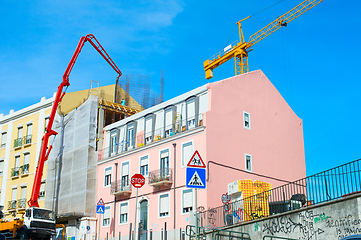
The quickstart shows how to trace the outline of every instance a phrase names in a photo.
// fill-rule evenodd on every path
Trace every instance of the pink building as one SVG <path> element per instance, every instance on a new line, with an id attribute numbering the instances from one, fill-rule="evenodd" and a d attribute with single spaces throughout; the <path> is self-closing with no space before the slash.
<path id="1" fill-rule="evenodd" d="M 171 239 L 179 239 L 179 230 L 189 224 L 194 210 L 194 190 L 186 187 L 186 165 L 196 149 L 207 166 L 207 188 L 198 190 L 198 205 L 205 209 L 222 206 L 221 195 L 227 193 L 228 184 L 238 180 L 250 179 L 270 183 L 273 188 L 306 176 L 305 165 L 302 121 L 293 111 L 262 71 L 259 70 L 205 85 L 108 126 L 104 128 L 105 135 L 104 150 L 99 152 L 97 198 L 102 198 L 106 204 L 104 215 L 98 215 L 100 226 L 100 238 L 118 236 L 120 231 L 123 237 L 129 234 L 130 223 L 135 224 L 135 212 L 137 224 L 142 221 L 144 230 L 153 230 L 153 237 L 163 228 L 166 221 L 169 234 L 175 234 Z M 130 177 L 136 173 L 142 173 L 146 178 L 146 184 L 138 191 L 138 202 L 136 203 L 136 189 L 130 185 Z M 146 234 L 142 234 L 142 239 L 146 239 Z"/>

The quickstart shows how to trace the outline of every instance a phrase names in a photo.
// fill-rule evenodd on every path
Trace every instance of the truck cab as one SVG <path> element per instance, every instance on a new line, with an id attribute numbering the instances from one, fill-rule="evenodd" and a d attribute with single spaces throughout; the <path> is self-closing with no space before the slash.
<path id="1" fill-rule="evenodd" d="M 51 239 L 51 236 L 54 236 L 56 232 L 55 214 L 52 210 L 34 207 L 31 207 L 27 209 L 26 208 L 23 220 L 23 225 L 18 231 L 18 237 L 21 239 L 30 239 L 28 238 L 37 239 L 42 239 L 46 240 Z"/>

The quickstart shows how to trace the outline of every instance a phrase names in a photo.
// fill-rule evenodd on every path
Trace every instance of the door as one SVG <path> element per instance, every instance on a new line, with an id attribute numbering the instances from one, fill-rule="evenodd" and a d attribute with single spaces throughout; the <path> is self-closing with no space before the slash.
<path id="1" fill-rule="evenodd" d="M 140 239 L 143 240 L 147 240 L 148 238 L 148 201 L 146 200 L 144 200 L 140 202 L 140 222 L 142 223 L 141 228 L 139 232 L 141 233 Z"/>

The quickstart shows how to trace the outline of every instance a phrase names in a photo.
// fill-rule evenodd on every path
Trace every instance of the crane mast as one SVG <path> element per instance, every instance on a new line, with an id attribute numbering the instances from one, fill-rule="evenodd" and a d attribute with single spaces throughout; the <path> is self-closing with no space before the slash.
<path id="1" fill-rule="evenodd" d="M 82 37 L 81 38 L 64 74 L 62 83 L 58 86 L 50 116 L 48 123 L 46 127 L 46 131 L 43 137 L 42 142 L 41 151 L 39 159 L 37 168 L 35 174 L 31 197 L 28 203 L 29 207 L 39 207 L 38 201 L 41 184 L 41 180 L 43 172 L 44 164 L 47 159 L 52 148 L 52 145 L 49 146 L 49 149 L 47 148 L 49 141 L 50 136 L 57 135 L 56 131 L 52 130 L 53 123 L 58 106 L 65 94 L 65 92 L 63 92 L 63 88 L 70 85 L 69 80 L 69 76 L 73 67 L 82 48 L 87 41 L 96 49 L 99 53 L 111 66 L 118 74 L 117 79 L 123 74 L 121 72 L 113 61 L 109 56 L 105 50 L 98 41 L 91 33 L 87 35 Z"/>
<path id="2" fill-rule="evenodd" d="M 235 60 L 235 75 L 241 74 L 245 73 L 249 71 L 248 58 L 248 53 L 252 50 L 252 46 L 268 36 L 283 26 L 287 26 L 287 24 L 296 18 L 300 16 L 324 0 L 306 0 L 301 3 L 286 13 L 282 15 L 277 18 L 272 22 L 251 36 L 247 43 L 244 39 L 242 27 L 241 22 L 251 17 L 251 15 L 241 20 L 237 23 L 239 30 L 239 42 L 233 43 L 228 46 L 223 50 L 204 62 L 204 67 L 206 79 L 209 79 L 213 77 L 213 69 L 221 65 L 226 62 L 232 58 L 236 59 Z"/>

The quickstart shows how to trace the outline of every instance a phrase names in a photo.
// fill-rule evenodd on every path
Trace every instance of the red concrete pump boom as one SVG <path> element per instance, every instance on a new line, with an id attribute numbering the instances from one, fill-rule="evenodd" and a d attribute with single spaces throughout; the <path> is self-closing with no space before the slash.
<path id="1" fill-rule="evenodd" d="M 41 153 L 39 159 L 38 164 L 35 175 L 34 180 L 31 197 L 28 203 L 29 207 L 39 207 L 38 201 L 39 193 L 41 185 L 41 180 L 43 172 L 44 163 L 47 159 L 52 148 L 52 145 L 47 149 L 49 137 L 53 135 L 57 135 L 57 132 L 53 131 L 52 128 L 53 123 L 58 106 L 65 94 L 63 91 L 63 87 L 69 86 L 69 76 L 73 67 L 82 48 L 87 40 L 100 54 L 111 66 L 118 74 L 117 79 L 123 74 L 121 72 L 102 46 L 92 34 L 88 34 L 88 35 L 81 37 L 76 49 L 66 70 L 63 76 L 63 82 L 59 86 L 55 97 L 54 102 L 48 123 L 46 127 L 46 132 L 42 140 Z"/>

